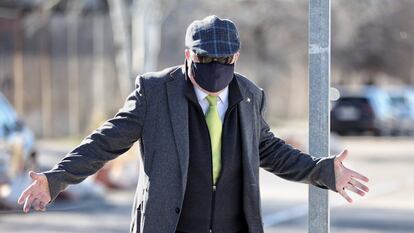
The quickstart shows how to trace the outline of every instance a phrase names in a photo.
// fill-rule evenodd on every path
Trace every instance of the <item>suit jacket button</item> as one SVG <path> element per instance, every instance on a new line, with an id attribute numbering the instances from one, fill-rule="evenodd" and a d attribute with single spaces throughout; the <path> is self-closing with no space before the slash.
<path id="1" fill-rule="evenodd" d="M 177 207 L 175 210 L 176 213 L 178 214 L 180 212 L 180 208 Z"/>

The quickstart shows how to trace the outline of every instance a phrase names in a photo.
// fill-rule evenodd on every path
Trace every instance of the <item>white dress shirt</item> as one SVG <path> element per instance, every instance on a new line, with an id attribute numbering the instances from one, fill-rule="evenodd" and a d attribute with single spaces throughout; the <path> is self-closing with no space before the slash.
<path id="1" fill-rule="evenodd" d="M 223 123 L 225 114 L 228 107 L 228 85 L 224 90 L 219 93 L 218 98 L 217 105 L 219 116 L 221 120 L 222 124 Z M 209 104 L 206 98 L 209 95 L 198 88 L 194 86 L 193 86 L 199 103 L 205 115 L 209 107 Z"/>

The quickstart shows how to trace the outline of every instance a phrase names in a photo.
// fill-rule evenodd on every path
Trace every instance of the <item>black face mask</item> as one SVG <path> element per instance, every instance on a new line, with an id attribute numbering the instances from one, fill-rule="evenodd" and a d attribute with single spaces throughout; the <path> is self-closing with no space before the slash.
<path id="1" fill-rule="evenodd" d="M 217 92 L 223 90 L 231 81 L 233 77 L 234 73 L 234 64 L 221 64 L 217 62 L 213 62 L 202 64 L 204 63 L 197 63 L 191 62 L 192 69 L 196 83 L 202 88 L 207 91 L 212 92 Z"/>

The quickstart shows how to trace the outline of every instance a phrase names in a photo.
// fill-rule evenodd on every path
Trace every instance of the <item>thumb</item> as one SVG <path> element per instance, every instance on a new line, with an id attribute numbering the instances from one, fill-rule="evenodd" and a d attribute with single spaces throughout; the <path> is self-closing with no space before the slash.
<path id="1" fill-rule="evenodd" d="M 35 172 L 31 171 L 29 171 L 29 175 L 31 179 L 32 178 L 34 180 L 39 180 L 41 177 L 41 175 Z"/>
<path id="2" fill-rule="evenodd" d="M 343 161 L 347 158 L 348 154 L 348 150 L 346 149 L 342 151 L 337 157 L 338 161 L 341 162 Z"/>

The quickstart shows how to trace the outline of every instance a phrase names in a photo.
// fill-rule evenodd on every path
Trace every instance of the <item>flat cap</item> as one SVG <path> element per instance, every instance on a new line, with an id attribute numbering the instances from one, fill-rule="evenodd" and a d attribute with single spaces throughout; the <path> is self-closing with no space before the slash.
<path id="1" fill-rule="evenodd" d="M 215 15 L 211 15 L 201 20 L 196 20 L 191 23 L 188 27 L 186 33 L 185 40 L 185 44 L 186 48 L 193 50 L 196 54 L 213 57 L 224 57 L 232 55 L 239 51 L 240 47 L 240 43 L 239 34 L 235 25 L 231 20 L 225 19 L 221 19 Z"/>

